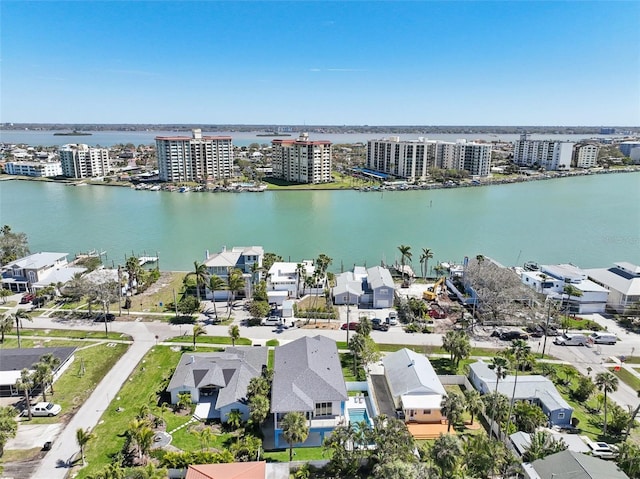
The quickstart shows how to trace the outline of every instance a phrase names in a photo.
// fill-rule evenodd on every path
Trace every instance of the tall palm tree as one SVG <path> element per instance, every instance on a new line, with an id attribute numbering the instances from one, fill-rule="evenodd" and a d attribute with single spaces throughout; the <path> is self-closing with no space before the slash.
<path id="1" fill-rule="evenodd" d="M 442 414 L 447 418 L 448 427 L 447 428 L 447 433 L 449 433 L 452 425 L 455 425 L 461 418 L 465 408 L 464 401 L 464 397 L 458 394 L 451 392 L 442 400 L 441 409 Z"/>
<path id="2" fill-rule="evenodd" d="M 212 275 L 209 279 L 209 287 L 211 290 L 213 295 L 213 299 L 214 313 L 217 320 L 217 314 L 216 303 L 215 292 L 226 288 L 226 282 L 220 277 L 216 275 Z M 258 263 L 253 263 L 256 264 Z"/>
<path id="3" fill-rule="evenodd" d="M 242 415 L 239 410 L 235 409 L 234 409 L 230 411 L 227 417 L 227 424 L 235 430 L 239 429 L 243 422 Z"/>
<path id="4" fill-rule="evenodd" d="M 0 343 L 4 343 L 5 338 L 5 334 L 10 332 L 13 328 L 13 320 L 12 316 L 8 314 L 5 314 L 0 317 L 0 332 L 1 336 L 0 339 Z M 3 289 L 2 291 L 7 291 Z"/>
<path id="5" fill-rule="evenodd" d="M 193 334 L 193 346 L 194 350 L 197 350 L 196 341 L 198 336 L 206 334 L 206 331 L 204 327 L 198 324 L 197 324 L 193 326 L 192 336 Z"/>
<path id="6" fill-rule="evenodd" d="M 569 317 L 570 309 L 570 302 L 572 297 L 581 297 L 583 294 L 581 290 L 574 286 L 570 284 L 566 284 L 563 289 L 563 293 L 567 295 L 567 304 L 565 310 L 565 314 Z"/>
<path id="7" fill-rule="evenodd" d="M 401 245 L 397 247 L 401 254 L 401 264 L 403 283 L 405 282 L 405 264 L 407 260 L 411 262 L 412 255 L 411 251 L 411 247 L 406 245 Z"/>
<path id="8" fill-rule="evenodd" d="M 76 440 L 78 445 L 80 449 L 80 453 L 82 461 L 82 465 L 84 466 L 86 465 L 85 454 L 85 448 L 88 442 L 94 438 L 94 435 L 87 430 L 80 428 L 76 429 Z"/>
<path id="9" fill-rule="evenodd" d="M 135 286 L 139 286 L 139 278 L 142 267 L 140 266 L 140 262 L 138 258 L 134 256 L 130 256 L 132 257 L 128 257 L 125 263 L 125 269 L 127 273 L 128 277 L 127 279 L 128 283 L 128 287 L 129 291 L 133 292 Z"/>
<path id="10" fill-rule="evenodd" d="M 636 416 L 637 416 L 638 412 L 640 412 L 640 402 L 636 407 L 632 413 L 628 424 L 625 433 L 625 440 L 629 438 L 630 431 L 634 424 Z M 640 398 L 640 390 L 636 391 L 638 398 Z"/>
<path id="11" fill-rule="evenodd" d="M 474 417 L 481 414 L 485 411 L 485 406 L 481 396 L 478 391 L 474 389 L 470 389 L 465 392 L 465 402 L 467 411 L 471 414 L 471 426 L 474 422 Z"/>
<path id="12" fill-rule="evenodd" d="M 302 443 L 308 438 L 309 432 L 309 427 L 305 416 L 299 412 L 290 412 L 285 415 L 280 423 L 280 426 L 282 430 L 282 437 L 289 445 L 289 457 L 291 462 L 293 459 L 293 448 L 294 444 Z"/>
<path id="13" fill-rule="evenodd" d="M 511 415 L 513 408 L 517 386 L 518 373 L 522 363 L 529 354 L 531 349 L 527 342 L 522 339 L 512 340 L 512 344 L 509 349 L 509 352 L 515 360 L 515 370 L 513 390 L 509 408 L 506 430 L 508 434 L 511 421 Z"/>
<path id="14" fill-rule="evenodd" d="M 422 253 L 420 257 L 420 262 L 423 267 L 423 273 L 422 275 L 424 279 L 427 276 L 428 272 L 428 263 L 429 259 L 432 259 L 434 255 L 432 250 L 428 248 L 422 248 Z"/>
<path id="15" fill-rule="evenodd" d="M 440 472 L 439 477 L 443 479 L 452 477 L 459 464 L 463 454 L 462 444 L 456 436 L 447 434 L 441 434 L 432 444 L 429 451 L 431 459 Z"/>
<path id="16" fill-rule="evenodd" d="M 235 343 L 240 337 L 240 333 L 239 326 L 237 325 L 231 325 L 228 330 L 229 335 L 232 341 L 232 346 L 235 347 Z"/>
<path id="17" fill-rule="evenodd" d="M 47 402 L 46 393 L 48 385 L 52 382 L 53 378 L 53 372 L 50 365 L 40 361 L 34 365 L 34 369 L 33 378 L 34 384 L 39 384 L 41 388 L 42 398 L 43 402 Z"/>
<path id="18" fill-rule="evenodd" d="M 24 395 L 26 408 L 29 421 L 32 420 L 31 403 L 30 395 L 32 390 L 34 386 L 32 374 L 28 369 L 24 368 L 21 372 L 20 377 L 16 380 L 15 386 L 18 391 L 22 390 Z"/>
<path id="19" fill-rule="evenodd" d="M 303 287 L 303 296 L 304 294 L 304 286 L 305 286 L 304 282 L 306 278 L 306 269 L 304 264 L 302 263 L 297 263 L 296 268 L 296 297 L 300 297 L 299 293 L 300 291 L 300 285 L 302 281 Z"/>
<path id="20" fill-rule="evenodd" d="M 244 279 L 242 273 L 239 269 L 234 269 L 230 271 L 228 279 L 228 289 L 231 291 L 229 312 L 228 320 L 231 317 L 231 313 L 233 308 L 233 304 L 235 300 L 236 294 L 244 288 L 245 284 Z"/>
<path id="21" fill-rule="evenodd" d="M 60 365 L 60 359 L 51 353 L 47 353 L 40 358 L 40 362 L 45 364 L 51 369 L 52 373 L 55 373 Z M 52 394 L 54 393 L 53 380 L 53 374 L 49 385 L 51 389 Z"/>
<path id="22" fill-rule="evenodd" d="M 604 395 L 604 420 L 603 435 L 606 435 L 607 431 L 607 396 L 609 392 L 614 392 L 618 390 L 619 381 L 616 376 L 609 372 L 604 372 L 596 375 L 595 379 L 595 383 L 599 390 L 603 391 Z"/>
<path id="23" fill-rule="evenodd" d="M 185 277 L 185 281 L 192 277 L 195 279 L 196 285 L 197 295 L 198 299 L 201 299 L 201 295 L 200 290 L 201 286 L 205 286 L 207 283 L 208 275 L 208 271 L 206 265 L 197 261 L 194 261 L 194 271 L 190 272 Z"/>
<path id="24" fill-rule="evenodd" d="M 21 341 L 20 332 L 22 320 L 26 319 L 27 320 L 32 321 L 30 316 L 25 309 L 18 309 L 13 315 L 16 325 L 18 348 L 21 348 Z"/>
<path id="25" fill-rule="evenodd" d="M 146 424 L 145 427 L 139 432 L 137 440 L 140 455 L 140 459 L 146 464 L 149 453 L 153 444 L 153 439 L 155 434 L 153 430 Z"/>
<path id="26" fill-rule="evenodd" d="M 501 356 L 495 356 L 492 360 L 488 367 L 494 371 L 496 375 L 496 379 L 495 392 L 497 394 L 500 379 L 504 379 L 506 376 L 510 367 L 509 360 Z M 495 418 L 496 411 L 493 408 L 492 411 L 491 418 L 490 435 L 492 434 Z"/>

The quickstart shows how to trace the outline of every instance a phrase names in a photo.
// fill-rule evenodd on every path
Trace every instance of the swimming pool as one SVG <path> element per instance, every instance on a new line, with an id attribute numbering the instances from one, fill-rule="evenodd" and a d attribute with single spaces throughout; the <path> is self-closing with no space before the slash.
<path id="1" fill-rule="evenodd" d="M 368 424 L 372 423 L 371 422 L 367 412 L 366 408 L 348 408 L 349 419 L 350 423 L 354 425 L 363 421 L 364 421 Z"/>

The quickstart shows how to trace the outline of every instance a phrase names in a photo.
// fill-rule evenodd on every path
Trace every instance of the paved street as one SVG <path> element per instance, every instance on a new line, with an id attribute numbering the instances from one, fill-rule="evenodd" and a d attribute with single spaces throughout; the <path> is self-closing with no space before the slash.
<path id="1" fill-rule="evenodd" d="M 140 360 L 157 341 L 184 334 L 186 343 L 191 341 L 191 325 L 172 325 L 161 321 L 143 322 L 134 320 L 109 323 L 109 329 L 131 335 L 134 339 L 132 346 L 103 380 L 55 441 L 51 451 L 47 453 L 33 479 L 63 479 L 66 475 L 70 464 L 78 452 L 74 434 L 78 428 L 91 429 L 97 424 L 102 414 Z M 609 331 L 616 333 L 621 340 L 614 346 L 603 345 L 591 348 L 579 347 L 564 347 L 554 345 L 551 338 L 547 341 L 546 352 L 573 365 L 583 374 L 587 374 L 587 367 L 592 368 L 591 377 L 611 366 L 610 356 L 631 355 L 640 350 L 640 338 L 636 335 L 629 334 L 613 321 L 598 316 L 594 318 L 607 327 Z M 282 343 L 309 335 L 322 334 L 336 340 L 346 341 L 347 332 L 341 330 L 309 329 L 298 328 L 278 329 L 260 326 L 252 327 L 243 326 L 247 313 L 239 307 L 233 313 L 236 322 L 240 327 L 241 336 L 261 344 L 270 339 L 276 338 Z M 394 326 L 387 332 L 373 331 L 372 336 L 377 343 L 424 345 L 442 345 L 442 334 L 409 334 L 404 332 L 401 326 Z M 48 329 L 77 329 L 103 331 L 104 324 L 81 320 L 62 320 L 55 318 L 55 313 L 46 312 L 42 316 L 35 318 L 29 327 Z M 635 407 L 638 400 L 637 393 L 620 381 L 619 390 L 609 396 L 624 407 Z M 472 346 L 495 348 L 506 347 L 507 343 L 486 336 L 482 339 L 472 339 Z M 228 336 L 228 327 L 206 324 L 207 335 Z M 542 347 L 542 339 L 530 340 L 532 351 L 539 352 Z M 350 319 L 354 320 L 368 312 L 351 308 Z M 346 308 L 341 308 L 341 318 L 333 322 L 341 324 L 346 322 Z M 386 312 L 370 312 L 368 317 L 386 317 Z M 225 305 L 218 304 L 221 318 Z M 635 376 L 640 376 L 634 369 L 627 367 Z M 131 317 L 135 319 L 136 313 L 131 311 Z"/>

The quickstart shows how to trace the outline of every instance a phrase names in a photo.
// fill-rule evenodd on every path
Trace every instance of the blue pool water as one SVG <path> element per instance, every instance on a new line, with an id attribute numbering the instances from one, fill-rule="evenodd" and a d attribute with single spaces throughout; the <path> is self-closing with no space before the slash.
<path id="1" fill-rule="evenodd" d="M 369 417 L 366 408 L 359 408 L 355 409 L 348 409 L 349 417 L 349 421 L 354 424 L 364 421 L 367 423 L 370 423 Z"/>

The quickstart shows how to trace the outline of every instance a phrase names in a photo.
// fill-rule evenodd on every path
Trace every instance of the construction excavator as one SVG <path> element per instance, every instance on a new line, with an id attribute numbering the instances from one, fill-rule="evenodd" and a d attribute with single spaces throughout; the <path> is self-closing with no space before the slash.
<path id="1" fill-rule="evenodd" d="M 427 301 L 435 301 L 438 296 L 438 288 L 444 284 L 446 278 L 444 276 L 437 280 L 433 286 L 428 288 L 427 290 L 423 292 L 423 299 Z"/>

